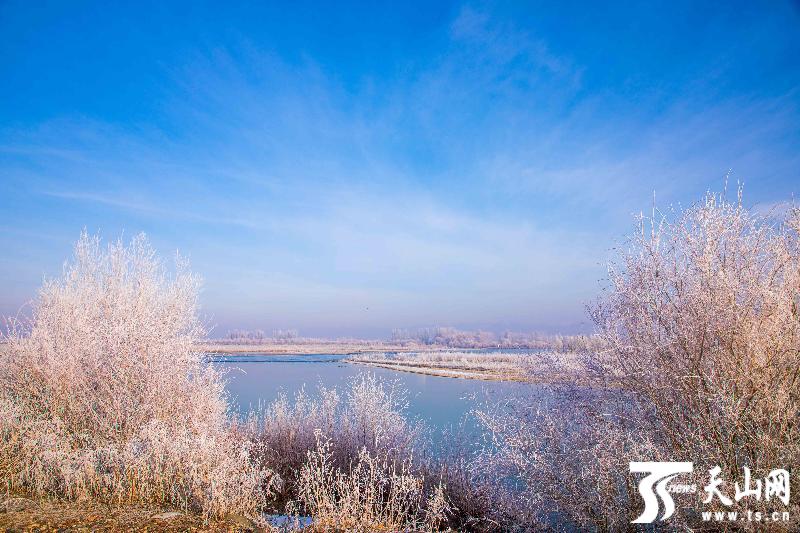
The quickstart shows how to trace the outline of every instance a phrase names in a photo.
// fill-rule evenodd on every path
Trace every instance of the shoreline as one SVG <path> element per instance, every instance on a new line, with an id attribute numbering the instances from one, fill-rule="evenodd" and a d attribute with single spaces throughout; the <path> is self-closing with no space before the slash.
<path id="1" fill-rule="evenodd" d="M 395 371 L 459 379 L 471 379 L 487 381 L 530 382 L 530 376 L 518 373 L 507 373 L 476 369 L 448 368 L 437 367 L 428 365 L 422 365 L 404 364 L 349 360 L 345 359 L 343 362 L 351 364 L 383 368 Z"/>
<path id="2" fill-rule="evenodd" d="M 501 382 L 526 383 L 538 385 L 592 387 L 608 389 L 618 389 L 622 386 L 586 377 L 559 373 L 548 374 L 516 372 L 507 372 L 473 369 L 436 367 L 428 365 L 396 364 L 378 362 L 345 360 L 344 363 L 383 368 L 395 371 L 449 378 L 454 379 L 466 379 Z"/>
<path id="3" fill-rule="evenodd" d="M 467 366 L 440 364 L 433 361 L 413 361 L 382 358 L 371 358 L 368 354 L 401 353 L 460 353 L 468 350 L 433 346 L 428 345 L 422 348 L 414 346 L 355 346 L 351 345 L 337 346 L 333 344 L 320 343 L 303 345 L 293 344 L 271 345 L 261 344 L 203 346 L 204 351 L 209 355 L 232 355 L 245 357 L 270 356 L 281 356 L 312 357 L 320 355 L 330 355 L 343 356 L 336 362 L 367 367 L 381 368 L 392 371 L 446 378 L 502 382 L 525 383 L 558 386 L 593 386 L 603 388 L 619 388 L 619 384 L 613 385 L 583 375 L 561 371 L 545 371 L 541 369 L 513 368 L 488 368 L 484 366 Z"/>

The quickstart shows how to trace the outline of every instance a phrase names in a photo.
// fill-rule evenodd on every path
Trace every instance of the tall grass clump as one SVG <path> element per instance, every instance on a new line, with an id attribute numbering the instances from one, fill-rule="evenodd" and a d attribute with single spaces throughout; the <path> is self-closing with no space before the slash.
<path id="1" fill-rule="evenodd" d="M 284 395 L 251 417 L 247 426 L 257 447 L 257 461 L 275 473 L 272 486 L 274 497 L 268 504 L 272 512 L 310 515 L 319 531 L 436 531 L 441 530 L 476 531 L 495 530 L 495 481 L 472 469 L 474 443 L 459 435 L 449 434 L 434 444 L 436 451 L 431 451 L 431 435 L 422 423 L 407 415 L 407 393 L 397 381 L 383 379 L 366 372 L 353 377 L 343 390 L 320 386 L 314 394 L 300 390 L 292 400 Z"/>
<path id="2" fill-rule="evenodd" d="M 6 339 L 9 347 L 0 360 L 0 474 L 7 487 L 39 495 L 120 502 L 165 504 L 216 516 L 232 511 L 251 513 L 262 505 L 264 473 L 252 466 L 250 445 L 229 427 L 227 405 L 220 374 L 205 364 L 193 344 L 205 334 L 198 317 L 198 279 L 178 257 L 174 274 L 169 275 L 142 234 L 125 245 L 121 240 L 105 246 L 84 232 L 75 247 L 74 256 L 64 267 L 62 277 L 45 281 L 32 305 L 29 320 L 12 320 Z"/>
<path id="3" fill-rule="evenodd" d="M 410 460 L 419 444 L 423 426 L 407 418 L 406 411 L 408 405 L 407 392 L 395 381 L 383 380 L 370 373 L 363 373 L 351 379 L 344 391 L 320 386 L 315 395 L 300 389 L 292 401 L 283 393 L 257 416 L 253 416 L 248 424 L 252 440 L 258 444 L 258 461 L 276 474 L 275 498 L 273 503 L 279 505 L 297 497 L 300 473 L 311 452 L 316 450 L 321 439 L 326 441 L 328 461 L 338 468 L 344 468 L 357 458 L 362 450 L 394 466 Z"/>
<path id="4" fill-rule="evenodd" d="M 336 466 L 331 440 L 326 440 L 318 431 L 316 448 L 308 452 L 308 459 L 300 470 L 298 500 L 307 512 L 313 516 L 316 527 L 324 531 L 436 531 L 447 522 L 449 509 L 442 484 L 438 486 L 426 496 L 424 477 L 415 471 L 411 456 L 397 464 L 388 454 L 371 453 L 363 446 L 346 466 Z"/>

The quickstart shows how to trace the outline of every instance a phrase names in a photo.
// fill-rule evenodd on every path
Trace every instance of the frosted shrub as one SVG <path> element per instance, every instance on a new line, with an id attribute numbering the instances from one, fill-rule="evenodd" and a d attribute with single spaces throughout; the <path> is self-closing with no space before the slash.
<path id="1" fill-rule="evenodd" d="M 433 502 L 437 492 L 443 497 L 447 508 L 446 515 L 448 519 L 445 525 L 456 531 L 509 531 L 519 524 L 512 521 L 506 511 L 511 507 L 508 499 L 513 495 L 500 483 L 495 471 L 484 470 L 481 463 L 482 455 L 473 428 L 465 423 L 455 428 L 445 430 L 436 440 L 437 452 L 421 460 L 421 470 L 424 474 Z"/>
<path id="2" fill-rule="evenodd" d="M 628 461 L 693 461 L 695 473 L 682 479 L 702 489 L 708 482 L 708 470 L 719 464 L 730 497 L 734 481 L 740 481 L 745 465 L 758 477 L 775 468 L 792 468 L 800 459 L 800 214 L 795 209 L 783 223 L 775 224 L 717 196 L 708 195 L 703 203 L 669 217 L 644 221 L 610 272 L 611 287 L 592 314 L 603 338 L 585 362 L 585 370 L 619 389 L 588 393 L 579 389 L 567 390 L 557 405 L 517 402 L 480 408 L 476 415 L 490 438 L 477 467 L 519 481 L 518 510 L 529 509 L 533 515 L 518 520 L 548 527 L 548 519 L 603 530 L 624 529 L 643 510 L 633 477 L 628 474 Z M 696 528 L 699 510 L 714 510 L 714 506 L 701 504 L 703 494 L 675 498 L 680 510 L 670 520 L 670 527 Z M 792 500 L 789 510 L 795 522 L 774 525 L 795 530 L 799 506 Z M 738 507 L 741 512 L 749 502 L 743 499 Z"/>
<path id="3" fill-rule="evenodd" d="M 230 429 L 227 419 L 227 405 L 220 376 L 192 346 L 205 333 L 197 317 L 198 279 L 188 271 L 186 263 L 178 259 L 174 276 L 169 277 L 142 235 L 126 245 L 119 241 L 102 248 L 98 238 L 82 234 L 72 261 L 65 265 L 61 279 L 45 281 L 33 305 L 29 322 L 12 321 L 7 353 L 0 357 L 0 470 L 7 485 L 37 494 L 77 498 L 96 498 L 114 502 L 147 502 L 168 504 L 215 515 L 230 511 L 253 512 L 261 503 L 260 487 L 265 476 L 251 465 L 249 445 Z"/>
<path id="4" fill-rule="evenodd" d="M 744 465 L 759 471 L 791 466 L 800 460 L 800 264 L 800 211 L 794 209 L 784 223 L 778 225 L 748 212 L 743 206 L 709 194 L 703 203 L 678 215 L 675 219 L 652 220 L 649 232 L 643 226 L 611 273 L 611 292 L 596 310 L 594 315 L 611 350 L 598 361 L 607 374 L 619 374 L 640 401 L 651 407 L 672 455 L 708 465 L 720 465 L 730 476 L 740 476 Z"/>
<path id="5" fill-rule="evenodd" d="M 595 352 L 608 348 L 602 336 L 596 335 L 575 335 L 571 336 L 555 335 L 548 338 L 548 345 L 554 350 L 560 352 Z"/>
<path id="6" fill-rule="evenodd" d="M 450 327 L 436 327 L 432 328 L 423 328 L 413 331 L 398 329 L 393 329 L 391 340 L 394 342 L 406 343 L 407 342 L 420 343 L 424 345 L 428 345 L 443 346 L 455 348 L 476 348 L 488 346 L 496 346 L 497 340 L 492 333 L 484 331 L 463 331 Z"/>
<path id="7" fill-rule="evenodd" d="M 422 427 L 406 419 L 405 412 L 407 405 L 406 392 L 399 387 L 397 382 L 380 380 L 374 374 L 365 373 L 353 378 L 344 392 L 319 386 L 316 396 L 311 396 L 301 389 L 291 403 L 285 395 L 266 407 L 260 419 L 256 417 L 250 420 L 249 427 L 254 440 L 258 442 L 258 461 L 278 474 L 282 483 L 276 488 L 278 505 L 296 496 L 297 491 L 297 477 L 310 452 L 316 448 L 319 434 L 331 440 L 330 458 L 338 466 L 348 465 L 364 448 L 372 455 L 394 463 L 399 463 L 411 458 Z"/>
<path id="8" fill-rule="evenodd" d="M 441 486 L 437 487 L 429 497 L 425 498 L 423 477 L 413 474 L 410 458 L 398 464 L 369 453 L 366 448 L 361 448 L 356 458 L 345 468 L 335 466 L 331 443 L 318 432 L 316 448 L 308 452 L 308 459 L 300 471 L 299 482 L 299 500 L 314 518 L 315 525 L 323 530 L 352 531 L 415 531 L 435 529 L 445 521 L 448 508 Z"/>
<path id="9" fill-rule="evenodd" d="M 646 432 L 635 431 L 626 421 L 631 417 L 641 418 L 641 414 L 633 412 L 625 397 L 618 392 L 600 392 L 569 388 L 556 391 L 552 398 L 544 400 L 518 398 L 481 407 L 473 412 L 485 433 L 484 448 L 471 467 L 487 477 L 508 482 L 497 490 L 495 510 L 510 523 L 534 529 L 565 529 L 567 525 L 581 529 L 608 531 L 624 530 L 631 519 L 629 512 L 632 503 L 638 505 L 635 480 L 628 476 L 628 462 L 638 460 L 660 460 L 659 452 Z"/>
<path id="10" fill-rule="evenodd" d="M 246 427 L 253 440 L 257 442 L 255 460 L 277 474 L 274 498 L 270 505 L 279 512 L 287 502 L 297 495 L 297 476 L 309 453 L 316 445 L 315 431 L 321 429 L 327 435 L 335 434 L 341 400 L 337 390 L 320 387 L 318 398 L 310 397 L 302 388 L 296 395 L 293 403 L 283 394 L 266 408 L 260 416 L 253 414 Z"/>
<path id="11" fill-rule="evenodd" d="M 627 460 L 682 460 L 694 462 L 694 482 L 701 488 L 709 481 L 708 470 L 719 464 L 728 492 L 746 467 L 762 475 L 774 468 L 790 468 L 800 460 L 800 326 L 797 308 L 800 303 L 800 213 L 796 209 L 780 225 L 750 213 L 739 203 L 733 204 L 710 193 L 701 204 L 669 217 L 652 218 L 647 226 L 644 219 L 621 258 L 610 270 L 610 292 L 592 312 L 607 347 L 589 359 L 589 370 L 623 387 L 628 401 L 614 412 L 626 423 L 608 428 L 608 418 L 585 425 L 595 436 L 583 468 L 600 468 L 617 463 L 616 469 L 624 472 Z M 676 503 L 686 509 L 672 520 L 675 526 L 682 520 L 691 527 L 699 510 L 717 509 L 687 496 Z M 608 523 L 628 521 L 642 510 L 621 504 L 608 507 L 600 518 Z M 629 443 L 618 451 L 607 448 L 608 439 L 616 435 Z M 798 503 L 792 502 L 790 510 L 795 522 L 780 527 L 796 527 Z M 568 431 L 555 439 L 555 443 L 569 441 Z M 741 512 L 750 502 L 743 499 L 738 507 Z M 632 442 L 648 444 L 631 449 Z"/>
<path id="12" fill-rule="evenodd" d="M 268 406 L 259 417 L 252 416 L 247 426 L 256 442 L 258 462 L 279 475 L 270 505 L 278 512 L 287 511 L 310 514 L 321 530 L 371 531 L 375 529 L 394 530 L 445 529 L 449 526 L 462 530 L 481 521 L 483 511 L 491 507 L 484 487 L 476 487 L 466 461 L 449 454 L 435 457 L 427 453 L 426 431 L 422 424 L 407 418 L 407 392 L 395 381 L 383 380 L 369 372 L 354 377 L 343 391 L 321 387 L 314 396 L 300 390 L 292 402 L 283 395 Z M 453 505 L 452 501 L 459 501 L 459 509 Z"/>
<path id="13" fill-rule="evenodd" d="M 342 437 L 350 447 L 365 448 L 371 452 L 381 451 L 389 455 L 401 455 L 410 453 L 420 429 L 407 420 L 405 414 L 408 407 L 407 392 L 399 386 L 399 381 L 383 381 L 370 373 L 363 373 L 351 381 L 341 421 Z"/>

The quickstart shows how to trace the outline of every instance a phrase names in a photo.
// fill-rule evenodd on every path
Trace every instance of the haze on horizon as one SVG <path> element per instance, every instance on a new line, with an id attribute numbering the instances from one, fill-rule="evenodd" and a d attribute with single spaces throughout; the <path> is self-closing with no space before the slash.
<path id="1" fill-rule="evenodd" d="M 113 7 L 101 2 L 39 3 L 12 1 L 0 6 L 0 315 L 16 315 L 46 276 L 56 275 L 83 227 L 111 239 L 144 231 L 162 255 L 179 249 L 204 279 L 203 308 L 220 336 L 230 329 L 298 329 L 302 335 L 386 337 L 392 329 L 442 325 L 471 329 L 561 332 L 588 331 L 585 307 L 598 294 L 612 250 L 633 227 L 633 215 L 653 205 L 688 205 L 708 190 L 743 181 L 747 205 L 760 210 L 778 209 L 800 189 L 800 13 L 795 2 L 704 4 L 670 1 L 659 6 L 544 3 L 454 3 L 356 4 L 226 5 L 201 2 L 141 3 Z"/>

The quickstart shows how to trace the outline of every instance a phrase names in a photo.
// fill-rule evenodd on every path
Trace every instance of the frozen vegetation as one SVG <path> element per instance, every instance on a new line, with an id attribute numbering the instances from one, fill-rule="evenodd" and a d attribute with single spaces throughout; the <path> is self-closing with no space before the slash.
<path id="1" fill-rule="evenodd" d="M 197 317 L 198 280 L 178 258 L 174 275 L 169 277 L 143 237 L 137 237 L 127 246 L 119 241 L 104 248 L 97 239 L 83 234 L 76 245 L 74 259 L 66 266 L 60 279 L 46 281 L 38 294 L 30 321 L 12 323 L 7 349 L 0 360 L 0 469 L 5 486 L 43 496 L 57 496 L 73 499 L 96 498 L 112 502 L 162 503 L 208 515 L 219 515 L 234 509 L 252 513 L 263 505 L 264 495 L 259 489 L 265 476 L 249 460 L 250 444 L 231 429 L 221 377 L 203 361 L 193 344 L 205 333 Z"/>
<path id="2" fill-rule="evenodd" d="M 403 371 L 422 373 L 447 377 L 558 383 L 565 382 L 575 383 L 585 381 L 588 376 L 584 371 L 583 359 L 587 356 L 581 352 L 562 352 L 548 351 L 526 352 L 482 352 L 440 351 L 396 353 L 362 354 L 349 357 L 348 362 Z"/>
<path id="3" fill-rule="evenodd" d="M 197 317 L 197 279 L 180 259 L 170 276 L 142 237 L 104 247 L 96 239 L 83 234 L 60 279 L 46 281 L 34 303 L 29 321 L 13 321 L 0 360 L 0 477 L 8 492 L 120 504 L 156 504 L 214 518 L 238 513 L 259 521 L 263 511 L 312 516 L 314 530 L 493 531 L 560 529 L 625 530 L 641 511 L 636 479 L 628 474 L 629 461 L 682 460 L 695 462 L 694 482 L 702 490 L 714 466 L 726 480 L 740 480 L 744 466 L 760 477 L 772 469 L 793 467 L 800 459 L 800 212 L 792 209 L 784 221 L 762 218 L 719 196 L 710 195 L 688 210 L 645 218 L 610 269 L 608 291 L 591 312 L 600 336 L 562 342 L 560 349 L 538 353 L 427 352 L 361 357 L 360 362 L 453 372 L 534 375 L 541 373 L 591 376 L 593 388 L 567 379 L 559 381 L 546 401 L 533 396 L 478 403 L 471 414 L 481 433 L 453 433 L 433 448 L 427 428 L 407 416 L 407 395 L 394 384 L 365 373 L 342 390 L 324 389 L 283 398 L 242 420 L 231 416 L 220 373 L 204 363 L 200 344 L 205 332 Z M 697 495 L 675 495 L 679 509 L 671 520 L 675 528 L 695 528 L 701 510 L 726 509 L 717 499 L 705 506 Z M 785 507 L 793 519 L 772 525 L 797 531 L 800 510 L 795 497 Z M 763 510 L 764 501 L 742 500 L 737 508 Z M 455 344 L 436 332 L 431 343 Z"/>
<path id="4" fill-rule="evenodd" d="M 449 327 L 435 327 L 412 330 L 393 329 L 391 338 L 383 340 L 370 340 L 346 338 L 329 339 L 302 337 L 294 330 L 276 330 L 268 337 L 262 330 L 248 331 L 236 330 L 228 333 L 224 338 L 202 340 L 198 346 L 208 352 L 227 353 L 300 353 L 309 354 L 326 353 L 339 354 L 381 352 L 401 352 L 482 349 L 504 350 L 517 349 L 575 352 L 598 350 L 604 347 L 604 340 L 599 335 L 550 335 L 531 333 L 504 332 L 500 335 L 482 331 L 464 331 Z"/>

